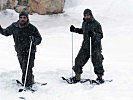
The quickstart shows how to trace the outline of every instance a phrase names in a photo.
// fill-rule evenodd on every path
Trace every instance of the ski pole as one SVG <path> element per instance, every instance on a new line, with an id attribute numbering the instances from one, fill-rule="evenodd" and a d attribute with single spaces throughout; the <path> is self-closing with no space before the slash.
<path id="1" fill-rule="evenodd" d="M 29 63 L 31 50 L 32 44 L 32 39 L 30 42 L 30 46 L 28 56 L 27 64 L 26 68 L 26 72 L 24 81 L 24 85 L 23 89 L 19 89 L 19 93 L 20 92 L 25 91 L 26 82 L 27 78 L 28 70 Z M 21 99 L 27 99 L 23 96 L 20 96 L 22 97 L 18 97 Z M 24 96 L 24 92 L 23 93 Z"/>
<path id="2" fill-rule="evenodd" d="M 26 71 L 24 83 L 24 90 L 25 88 L 27 78 L 28 70 L 28 69 L 30 57 L 31 49 L 32 45 L 32 41 L 31 39 L 30 46 L 28 56 L 27 64 L 26 69 Z"/>
<path id="3" fill-rule="evenodd" d="M 73 31 L 71 36 L 72 46 L 72 68 L 73 66 Z M 73 76 L 73 69 L 72 71 L 72 78 Z"/>
<path id="4" fill-rule="evenodd" d="M 90 39 L 90 69 L 91 75 L 91 79 L 90 83 L 92 84 L 92 54 L 91 41 L 91 36 Z"/>

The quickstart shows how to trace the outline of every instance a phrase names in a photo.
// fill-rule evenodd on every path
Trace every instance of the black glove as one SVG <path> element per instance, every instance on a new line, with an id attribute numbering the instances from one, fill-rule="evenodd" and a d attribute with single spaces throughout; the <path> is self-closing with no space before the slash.
<path id="1" fill-rule="evenodd" d="M 30 36 L 30 39 L 34 45 L 36 45 L 36 41 L 34 36 Z"/>
<path id="2" fill-rule="evenodd" d="M 75 32 L 75 28 L 72 24 L 70 27 L 70 31 L 73 32 Z"/>
<path id="3" fill-rule="evenodd" d="M 95 32 L 89 31 L 89 33 L 90 37 L 91 37 L 95 36 Z"/>
<path id="4" fill-rule="evenodd" d="M 34 36 L 30 36 L 30 40 L 34 43 L 35 41 L 35 37 Z"/>
<path id="5" fill-rule="evenodd" d="M 0 30 L 2 30 L 1 24 L 0 26 Z"/>

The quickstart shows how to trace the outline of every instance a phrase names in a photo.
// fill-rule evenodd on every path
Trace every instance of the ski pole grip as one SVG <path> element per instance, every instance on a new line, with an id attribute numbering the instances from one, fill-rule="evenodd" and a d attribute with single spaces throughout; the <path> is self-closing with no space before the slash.
<path id="1" fill-rule="evenodd" d="M 29 36 L 30 40 L 31 42 L 32 40 L 32 36 Z"/>
<path id="2" fill-rule="evenodd" d="M 32 36 L 29 36 L 30 40 L 30 41 L 34 42 L 35 40 L 36 39 Z"/>

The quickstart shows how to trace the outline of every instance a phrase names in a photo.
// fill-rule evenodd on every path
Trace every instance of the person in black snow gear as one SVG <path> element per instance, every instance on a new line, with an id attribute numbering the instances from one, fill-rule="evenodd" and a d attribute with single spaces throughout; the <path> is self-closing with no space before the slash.
<path id="1" fill-rule="evenodd" d="M 36 50 L 36 45 L 39 45 L 41 42 L 42 38 L 37 28 L 29 22 L 29 20 L 28 13 L 26 11 L 22 11 L 19 15 L 19 19 L 18 21 L 13 23 L 5 29 L 2 28 L 0 24 L 0 33 L 3 35 L 8 36 L 13 35 L 14 43 L 15 41 L 15 46 L 14 46 L 17 53 L 17 55 L 20 65 L 22 72 L 22 82 L 24 85 L 26 70 L 28 59 L 28 55 L 30 47 L 31 40 L 32 42 L 32 43 L 30 55 L 28 68 L 26 81 L 25 85 L 26 87 L 31 86 L 34 82 L 34 77 L 32 68 L 34 67 L 34 63 Z"/>
<path id="2" fill-rule="evenodd" d="M 87 62 L 90 56 L 90 36 L 91 38 L 91 55 L 92 53 L 91 58 L 92 58 L 91 60 L 93 64 L 94 68 L 94 71 L 97 76 L 97 79 L 95 79 L 101 83 L 105 82 L 104 81 L 102 78 L 103 74 L 104 76 L 104 71 L 102 63 L 103 59 L 104 59 L 102 53 L 101 55 L 102 51 L 101 40 L 103 38 L 103 34 L 101 26 L 99 22 L 94 19 L 92 12 L 90 9 L 85 9 L 83 15 L 84 13 L 84 16 L 82 24 L 82 28 L 75 28 L 72 24 L 70 27 L 70 31 L 73 32 L 81 34 L 83 34 L 83 40 L 82 45 L 78 54 L 75 60 L 75 64 L 72 69 L 74 70 L 75 74 L 76 75 L 72 78 L 75 83 L 81 80 L 80 79 L 82 73 L 82 69 L 83 67 Z"/>

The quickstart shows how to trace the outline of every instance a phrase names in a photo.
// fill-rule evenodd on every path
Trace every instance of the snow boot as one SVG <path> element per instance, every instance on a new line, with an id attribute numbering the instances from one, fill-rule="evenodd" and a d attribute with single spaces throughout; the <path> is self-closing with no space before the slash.
<path id="1" fill-rule="evenodd" d="M 25 86 L 28 87 L 33 87 L 31 86 L 35 83 L 34 80 L 34 76 L 32 75 L 31 79 L 27 79 L 26 84 Z"/>
<path id="2" fill-rule="evenodd" d="M 98 81 L 100 83 L 104 83 L 104 79 L 102 79 L 102 76 L 104 75 L 98 74 L 97 73 L 97 77 L 96 81 Z"/>
<path id="3" fill-rule="evenodd" d="M 71 78 L 71 82 L 75 83 L 79 82 L 81 78 L 81 74 L 77 73 L 76 73 L 74 77 Z"/>

